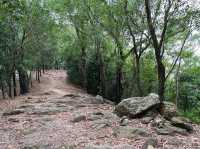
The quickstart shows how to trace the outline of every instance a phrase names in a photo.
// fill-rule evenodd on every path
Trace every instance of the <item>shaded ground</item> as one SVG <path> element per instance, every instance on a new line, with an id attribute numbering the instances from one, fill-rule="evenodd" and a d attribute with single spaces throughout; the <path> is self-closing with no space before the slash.
<path id="1" fill-rule="evenodd" d="M 194 125 L 195 131 L 193 134 L 184 135 L 166 136 L 157 135 L 150 124 L 142 124 L 140 120 L 131 120 L 129 125 L 134 127 L 141 128 L 150 135 L 146 136 L 135 137 L 130 139 L 113 136 L 113 129 L 119 126 L 121 119 L 112 113 L 114 107 L 109 104 L 100 104 L 99 100 L 92 96 L 87 94 L 79 88 L 72 85 L 68 82 L 66 82 L 66 75 L 64 71 L 49 71 L 42 77 L 42 81 L 40 84 L 34 83 L 34 86 L 28 95 L 19 97 L 12 101 L 0 101 L 0 106 L 1 110 L 0 115 L 1 116 L 0 123 L 0 149 L 74 149 L 84 149 L 89 144 L 94 144 L 98 145 L 103 144 L 112 145 L 113 148 L 125 149 L 125 147 L 118 146 L 125 144 L 134 149 L 141 148 L 145 141 L 150 137 L 156 138 L 158 141 L 158 148 L 181 149 L 200 149 L 200 132 L 199 126 Z M 4 116 L 2 114 L 6 111 L 8 111 L 8 115 Z M 13 115 L 9 111 L 15 111 Z M 105 147 L 100 149 L 106 149 Z"/>

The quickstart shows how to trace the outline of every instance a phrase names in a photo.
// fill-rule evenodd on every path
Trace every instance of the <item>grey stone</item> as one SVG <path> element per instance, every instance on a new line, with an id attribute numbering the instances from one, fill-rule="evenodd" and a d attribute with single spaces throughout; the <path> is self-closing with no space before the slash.
<path id="1" fill-rule="evenodd" d="M 142 147 L 142 149 L 152 149 L 156 148 L 158 143 L 157 139 L 153 138 L 148 138 L 145 142 Z"/>
<path id="2" fill-rule="evenodd" d="M 168 122 L 164 123 L 164 125 L 160 128 L 156 128 L 156 130 L 157 134 L 162 135 L 168 135 L 173 136 L 177 133 L 182 135 L 186 135 L 184 136 L 188 135 L 188 133 L 186 129 L 179 128 L 172 125 Z"/>
<path id="3" fill-rule="evenodd" d="M 14 109 L 16 110 L 7 111 L 3 113 L 3 116 L 5 116 L 18 115 L 26 112 L 25 111 L 24 109 L 23 109 Z"/>
<path id="4" fill-rule="evenodd" d="M 94 121 L 92 125 L 90 126 L 93 128 L 98 130 L 106 127 L 110 127 L 111 126 L 111 122 L 109 120 L 103 119 L 102 120 L 98 120 Z"/>
<path id="5" fill-rule="evenodd" d="M 155 109 L 160 103 L 160 101 L 158 95 L 154 94 L 150 94 L 149 96 L 143 97 L 134 97 L 122 100 L 115 108 L 115 111 L 114 111 L 117 115 L 121 117 L 123 116 L 127 116 L 131 118 L 139 117 L 140 116 L 146 112 L 151 109 Z"/>
<path id="6" fill-rule="evenodd" d="M 142 128 L 135 128 L 128 126 L 120 126 L 118 127 L 113 129 L 113 134 L 115 137 L 126 138 L 133 139 L 131 138 L 142 137 L 147 137 L 151 136 L 146 132 L 148 131 Z"/>
<path id="7" fill-rule="evenodd" d="M 112 147 L 108 145 L 95 145 L 89 144 L 91 145 L 86 145 L 85 149 L 112 149 Z"/>
<path id="8" fill-rule="evenodd" d="M 76 123 L 80 122 L 81 121 L 85 121 L 86 120 L 86 116 L 84 115 L 77 115 L 79 116 L 75 116 L 71 122 Z"/>
<path id="9" fill-rule="evenodd" d="M 153 117 L 145 117 L 141 119 L 141 123 L 143 124 L 146 124 L 150 123 L 153 119 Z"/>
<path id="10" fill-rule="evenodd" d="M 8 121 L 13 122 L 19 122 L 19 119 L 15 118 L 9 118 Z"/>
<path id="11" fill-rule="evenodd" d="M 185 129 L 189 132 L 193 132 L 193 127 L 189 122 L 188 124 L 188 120 L 187 122 L 184 118 L 180 117 L 173 117 L 171 120 L 171 124 L 177 127 L 179 127 L 183 129 Z"/>
<path id="12" fill-rule="evenodd" d="M 95 145 L 89 144 L 91 145 L 88 145 L 84 148 L 87 149 L 133 149 L 133 146 L 125 144 L 117 145 L 113 146 L 109 145 Z"/>

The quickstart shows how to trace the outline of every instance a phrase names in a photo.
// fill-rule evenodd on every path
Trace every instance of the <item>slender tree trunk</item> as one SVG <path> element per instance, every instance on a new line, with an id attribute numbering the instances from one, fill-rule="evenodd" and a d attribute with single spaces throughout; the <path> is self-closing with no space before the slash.
<path id="1" fill-rule="evenodd" d="M 38 77 L 37 68 L 35 68 L 35 71 L 36 81 L 38 81 Z"/>
<path id="2" fill-rule="evenodd" d="M 178 109 L 179 95 L 179 73 L 181 62 L 181 58 L 180 58 L 177 70 L 176 75 L 176 95 L 175 104 Z"/>
<path id="3" fill-rule="evenodd" d="M 141 87 L 140 73 L 140 59 L 141 58 L 137 57 L 135 59 L 136 63 L 135 61 L 136 65 L 135 67 L 136 69 L 136 74 L 135 75 L 136 79 L 137 89 L 140 97 L 141 96 L 142 98 L 143 94 L 143 91 Z"/>
<path id="4" fill-rule="evenodd" d="M 12 97 L 12 84 L 11 77 L 9 77 L 8 81 L 7 79 L 8 89 L 8 95 L 11 99 Z"/>
<path id="5" fill-rule="evenodd" d="M 20 88 L 20 94 L 23 94 L 21 95 L 28 93 L 29 89 L 29 85 L 28 82 L 29 84 L 27 72 L 22 68 L 19 68 L 18 70 L 19 74 L 19 78 Z"/>
<path id="6" fill-rule="evenodd" d="M 45 72 L 45 65 L 43 63 L 43 75 Z"/>
<path id="7" fill-rule="evenodd" d="M 100 91 L 101 93 L 104 98 L 106 95 L 106 81 L 105 77 L 106 79 L 105 68 L 103 61 L 101 56 L 100 58 L 100 77 L 101 85 L 100 83 L 101 89 Z"/>
<path id="8" fill-rule="evenodd" d="M 123 91 L 122 82 L 121 83 L 122 79 L 122 66 L 120 65 L 117 66 L 116 75 L 116 101 L 118 104 L 121 100 L 122 95 Z"/>
<path id="9" fill-rule="evenodd" d="M 40 84 L 40 71 L 38 66 L 37 71 L 38 81 Z"/>
<path id="10" fill-rule="evenodd" d="M 30 71 L 29 80 L 30 86 L 33 87 L 32 78 L 32 71 Z"/>
<path id="11" fill-rule="evenodd" d="M 87 90 L 87 79 L 86 64 L 86 52 L 84 47 L 82 47 L 81 52 L 81 72 L 83 76 L 82 81 L 82 85 L 85 90 Z"/>
<path id="12" fill-rule="evenodd" d="M 39 75 L 41 78 L 42 74 L 42 71 L 39 67 Z"/>
<path id="13" fill-rule="evenodd" d="M 2 98 L 5 99 L 5 87 L 4 89 L 5 85 L 4 87 L 4 81 L 1 81 L 1 88 L 2 94 Z"/>
<path id="14" fill-rule="evenodd" d="M 13 75 L 13 85 L 14 97 L 18 96 L 17 95 L 16 86 L 16 75 L 14 70 Z"/>

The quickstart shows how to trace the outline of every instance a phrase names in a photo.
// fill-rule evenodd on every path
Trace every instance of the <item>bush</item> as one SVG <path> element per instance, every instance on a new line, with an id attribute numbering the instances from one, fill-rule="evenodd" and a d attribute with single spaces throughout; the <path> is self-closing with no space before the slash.
<path id="1" fill-rule="evenodd" d="M 199 124 L 200 124 L 200 102 L 198 102 L 198 103 L 192 110 L 188 111 L 182 112 L 182 115 L 188 118 L 193 122 Z"/>

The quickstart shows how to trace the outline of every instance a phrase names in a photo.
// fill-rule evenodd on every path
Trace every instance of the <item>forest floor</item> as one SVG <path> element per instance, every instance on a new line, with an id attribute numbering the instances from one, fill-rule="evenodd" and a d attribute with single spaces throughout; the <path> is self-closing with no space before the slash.
<path id="1" fill-rule="evenodd" d="M 113 134 L 113 129 L 119 126 L 120 122 L 120 118 L 113 114 L 114 105 L 108 104 L 100 104 L 93 95 L 89 95 L 79 88 L 73 85 L 67 81 L 67 77 L 65 71 L 48 71 L 42 76 L 40 84 L 34 82 L 30 93 L 24 96 L 17 97 L 15 100 L 4 100 L 0 101 L 0 149 L 75 149 L 85 149 L 89 144 L 102 145 L 109 145 L 116 149 L 137 149 L 141 148 L 145 141 L 149 139 L 149 137 L 137 137 L 129 139 L 125 138 L 117 137 Z M 140 119 L 132 119 L 129 124 L 132 127 L 142 128 L 152 135 L 150 137 L 158 140 L 158 148 L 163 149 L 200 149 L 200 127 L 193 124 L 195 132 L 193 134 L 185 135 L 177 135 L 173 136 L 163 135 L 157 135 L 150 125 L 151 124 L 142 124 Z M 103 147 L 100 149 L 108 149 Z"/>

